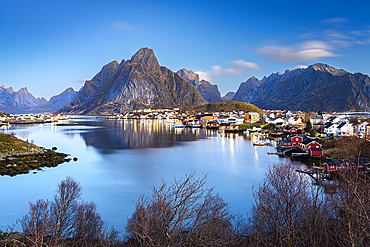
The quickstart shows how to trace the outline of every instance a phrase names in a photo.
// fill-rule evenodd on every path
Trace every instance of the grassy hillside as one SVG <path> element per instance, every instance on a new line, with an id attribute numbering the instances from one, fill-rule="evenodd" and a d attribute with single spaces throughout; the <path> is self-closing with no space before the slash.
<path id="1" fill-rule="evenodd" d="M 17 138 L 15 136 L 6 134 L 0 133 L 0 155 L 6 155 L 12 153 L 30 153 L 36 150 L 40 149 L 35 145 Z"/>
<path id="2" fill-rule="evenodd" d="M 225 112 L 236 110 L 241 110 L 247 112 L 254 112 L 263 113 L 263 111 L 254 105 L 248 103 L 235 101 L 227 101 L 223 102 L 211 103 L 201 106 L 195 106 L 188 109 L 191 110 L 198 112 L 204 112 L 204 111 L 208 112 L 227 111 Z"/>

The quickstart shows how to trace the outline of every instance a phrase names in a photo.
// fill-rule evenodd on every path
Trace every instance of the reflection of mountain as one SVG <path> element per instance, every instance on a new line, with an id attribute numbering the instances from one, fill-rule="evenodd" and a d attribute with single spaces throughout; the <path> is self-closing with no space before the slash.
<path id="1" fill-rule="evenodd" d="M 180 142 L 189 141 L 194 141 L 205 137 L 199 134 L 199 130 L 189 129 L 175 129 L 169 124 L 161 120 L 126 120 L 124 121 L 100 121 L 92 123 L 88 123 L 88 125 L 97 125 L 103 127 L 87 131 L 80 134 L 83 138 L 87 146 L 92 146 L 100 150 L 104 153 L 112 151 L 116 149 L 153 148 L 171 147 L 180 144 Z"/>

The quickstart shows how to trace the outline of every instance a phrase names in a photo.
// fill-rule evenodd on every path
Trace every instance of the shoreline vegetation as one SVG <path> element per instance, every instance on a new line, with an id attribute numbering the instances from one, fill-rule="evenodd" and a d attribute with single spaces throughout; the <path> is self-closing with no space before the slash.
<path id="1" fill-rule="evenodd" d="M 305 174 L 297 172 L 296 167 L 292 162 L 286 161 L 285 163 L 273 164 L 267 170 L 264 182 L 252 189 L 255 202 L 246 217 L 231 213 L 228 203 L 211 188 L 205 187 L 207 176 L 197 178 L 194 171 L 179 179 L 174 178 L 172 182 L 167 182 L 164 177 L 158 187 L 153 186 L 151 195 L 143 195 L 134 201 L 135 209 L 121 233 L 103 221 L 94 202 L 85 202 L 81 200 L 82 188 L 75 179 L 68 177 L 60 182 L 52 200 L 29 202 L 29 212 L 16 222 L 21 225 L 23 231 L 16 231 L 14 226 L 9 228 L 10 232 L 0 232 L 0 244 L 16 246 L 199 246 L 208 246 L 212 243 L 219 246 L 269 246 L 273 245 L 288 246 L 370 246 L 370 195 L 370 174 L 359 169 L 337 170 L 335 183 L 314 183 Z M 0 173 L 9 170 L 27 174 L 31 170 L 46 166 L 51 167 L 71 160 L 68 155 L 55 152 L 56 148 L 48 149 L 38 147 L 31 142 L 21 140 L 12 135 L 0 134 Z M 370 157 L 370 143 L 365 139 L 353 138 L 317 139 L 325 150 L 324 157 L 311 158 L 302 156 L 294 157 L 298 161 L 318 164 L 325 159 L 345 159 L 349 167 L 358 167 L 360 159 Z M 256 127 L 262 123 L 242 124 L 242 128 Z M 327 191 L 328 186 L 335 187 Z M 123 238 L 118 237 L 123 233 Z"/>
<path id="2" fill-rule="evenodd" d="M 370 188 L 369 177 L 354 171 L 342 171 L 339 176 L 336 193 L 325 193 L 324 187 L 313 184 L 304 175 L 295 171 L 295 167 L 290 161 L 269 166 L 266 172 L 266 178 L 263 183 L 252 189 L 255 201 L 247 216 L 231 213 L 230 207 L 219 194 L 206 186 L 207 176 L 197 178 L 194 171 L 179 179 L 174 177 L 172 182 L 167 182 L 164 177 L 158 187 L 152 186 L 152 195 L 143 195 L 134 201 L 135 209 L 121 232 L 105 222 L 97 211 L 97 205 L 93 202 L 84 202 L 81 198 L 82 188 L 76 180 L 68 176 L 58 184 L 54 197 L 50 200 L 39 200 L 30 203 L 29 211 L 5 232 L 0 231 L 0 246 L 157 246 L 302 246 L 306 247 L 319 246 L 369 246 L 370 242 L 369 214 L 370 210 L 370 197 L 368 193 Z M 17 224 L 21 226 L 21 231 L 15 230 Z"/>
<path id="3" fill-rule="evenodd" d="M 60 153 L 55 151 L 56 147 L 49 149 L 37 146 L 32 143 L 20 139 L 11 134 L 10 135 L 6 134 L 0 133 L 0 175 L 2 176 L 6 175 L 11 176 L 22 174 L 26 174 L 33 170 L 33 173 L 36 173 L 37 171 L 41 171 L 43 167 L 55 167 L 65 162 L 71 161 L 68 154 Z M 74 160 L 78 160 L 75 157 Z"/>

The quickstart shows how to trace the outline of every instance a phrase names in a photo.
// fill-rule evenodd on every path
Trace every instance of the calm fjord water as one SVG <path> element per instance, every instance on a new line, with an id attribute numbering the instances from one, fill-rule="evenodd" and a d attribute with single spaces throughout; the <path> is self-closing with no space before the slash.
<path id="1" fill-rule="evenodd" d="M 119 229 L 123 228 L 128 218 L 134 211 L 134 201 L 142 194 L 150 195 L 152 186 L 159 184 L 162 178 L 170 182 L 174 177 L 179 178 L 195 170 L 197 177 L 202 177 L 207 174 L 207 187 L 215 187 L 214 191 L 219 193 L 230 206 L 232 212 L 247 215 L 253 202 L 252 187 L 262 183 L 267 165 L 282 161 L 276 156 L 266 154 L 275 151 L 273 147 L 252 146 L 253 142 L 244 135 L 222 135 L 216 132 L 200 129 L 173 129 L 172 124 L 162 120 L 131 120 L 77 119 L 72 121 L 81 125 L 69 126 L 56 126 L 52 124 L 25 126 L 12 126 L 8 133 L 15 133 L 20 139 L 32 141 L 37 145 L 49 148 L 56 146 L 59 152 L 64 152 L 78 158 L 77 162 L 65 163 L 55 168 L 45 168 L 41 171 L 13 177 L 4 176 L 0 178 L 0 185 L 2 192 L 0 203 L 0 229 L 5 230 L 8 225 L 20 218 L 28 212 L 28 201 L 34 202 L 38 199 L 52 199 L 57 184 L 68 175 L 74 178 L 83 186 L 83 200 L 88 201 L 94 201 L 97 205 L 102 218 Z"/>

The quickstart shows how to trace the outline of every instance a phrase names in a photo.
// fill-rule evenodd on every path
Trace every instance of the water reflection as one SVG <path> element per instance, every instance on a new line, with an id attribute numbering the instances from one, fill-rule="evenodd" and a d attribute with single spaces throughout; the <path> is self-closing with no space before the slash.
<path id="1" fill-rule="evenodd" d="M 42 125 L 12 126 L 10 131 L 25 140 L 34 140 L 36 145 L 49 148 L 56 146 L 60 152 L 71 154 L 71 157 L 78 157 L 78 161 L 67 163 L 52 169 L 46 169 L 42 172 L 13 177 L 1 177 L 0 182 L 0 187 L 12 190 L 4 190 L 0 202 L 0 229 L 5 229 L 8 224 L 20 218 L 28 209 L 28 201 L 34 202 L 38 199 L 48 199 L 52 197 L 56 184 L 68 175 L 80 182 L 84 190 L 84 200 L 93 201 L 98 205 L 98 209 L 104 219 L 120 228 L 124 226 L 126 220 L 135 211 L 133 202 L 143 194 L 150 195 L 152 186 L 158 184 L 163 177 L 170 182 L 175 175 L 179 179 L 193 170 L 201 177 L 207 174 L 208 178 L 207 187 L 215 187 L 215 192 L 219 193 L 230 206 L 233 213 L 247 214 L 254 199 L 251 188 L 262 182 L 265 175 L 265 169 L 269 164 L 273 164 L 281 160 L 278 156 L 266 154 L 274 151 L 272 146 L 255 147 L 248 137 L 238 134 L 223 134 L 203 129 L 174 129 L 172 125 L 163 120 L 118 120 L 96 119 L 80 119 L 71 121 L 61 125 L 54 125 L 48 124 Z"/>
<path id="2" fill-rule="evenodd" d="M 173 128 L 172 125 L 162 120 L 133 120 L 115 121 L 99 120 L 101 121 L 87 122 L 81 122 L 81 124 L 87 125 L 93 127 L 100 127 L 94 131 L 82 131 L 79 133 L 84 140 L 87 146 L 93 146 L 103 153 L 111 153 L 118 149 L 154 148 L 172 147 L 186 141 L 194 141 L 216 135 L 216 133 L 210 131 L 195 129 L 190 129 L 186 128 L 178 129 Z M 70 133 L 72 129 L 65 129 L 63 132 Z"/>

